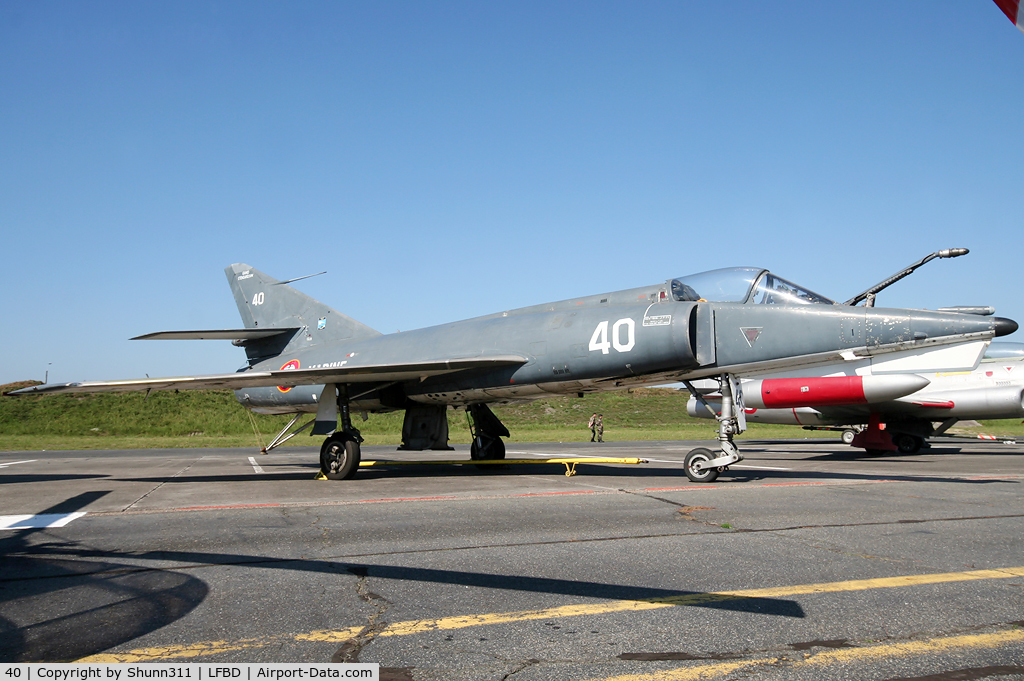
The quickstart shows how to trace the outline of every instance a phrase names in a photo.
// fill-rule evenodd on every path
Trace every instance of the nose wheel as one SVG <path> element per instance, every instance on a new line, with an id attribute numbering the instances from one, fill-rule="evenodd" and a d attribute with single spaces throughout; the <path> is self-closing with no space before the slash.
<path id="1" fill-rule="evenodd" d="M 711 450 L 704 448 L 697 448 L 690 451 L 686 456 L 684 460 L 684 467 L 685 473 L 690 481 L 698 483 L 708 483 L 713 482 L 717 479 L 719 474 L 726 467 L 712 467 L 707 465 L 716 457 Z"/>

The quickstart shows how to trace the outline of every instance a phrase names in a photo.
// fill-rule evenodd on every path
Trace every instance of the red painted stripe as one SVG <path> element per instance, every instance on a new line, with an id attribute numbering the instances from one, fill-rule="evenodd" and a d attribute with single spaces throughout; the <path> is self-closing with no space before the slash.
<path id="1" fill-rule="evenodd" d="M 641 491 L 649 492 L 654 491 L 677 491 L 700 490 L 712 490 L 716 488 L 708 485 L 704 485 L 700 486 L 671 487 L 649 488 L 645 488 Z"/>
<path id="2" fill-rule="evenodd" d="M 769 379 L 763 380 L 761 386 L 761 396 L 766 408 L 783 408 L 803 406 L 812 407 L 867 403 L 863 388 L 863 378 L 858 376 Z"/>
<path id="3" fill-rule="evenodd" d="M 808 482 L 795 482 L 773 483 L 765 483 L 761 485 L 765 487 L 786 486 L 827 486 L 837 484 L 830 481 L 828 482 L 806 481 Z M 882 483 L 897 482 L 903 482 L 905 481 L 886 479 L 878 479 L 864 482 Z"/>
<path id="4" fill-rule="evenodd" d="M 919 406 L 925 408 L 935 408 L 950 409 L 955 407 L 955 403 L 952 401 L 947 401 L 943 402 L 913 402 L 914 406 Z"/>
<path id="5" fill-rule="evenodd" d="M 360 503 L 375 503 L 398 502 L 412 501 L 433 500 L 439 500 L 454 499 L 459 498 L 454 496 L 437 496 L 435 497 L 426 497 L 404 498 L 386 498 L 376 499 L 356 500 Z"/>
<path id="6" fill-rule="evenodd" d="M 244 504 L 230 505 L 208 506 L 180 507 L 172 510 L 180 510 L 184 511 L 197 510 L 210 510 L 227 509 L 250 508 L 275 507 L 282 506 L 278 503 L 267 503 L 265 504 Z"/>
<path id="7" fill-rule="evenodd" d="M 597 492 L 594 490 L 581 490 L 579 491 L 565 491 L 557 492 L 535 493 L 527 493 L 516 495 L 511 495 L 514 497 L 524 497 L 545 496 L 562 495 L 585 494 L 592 494 Z"/>

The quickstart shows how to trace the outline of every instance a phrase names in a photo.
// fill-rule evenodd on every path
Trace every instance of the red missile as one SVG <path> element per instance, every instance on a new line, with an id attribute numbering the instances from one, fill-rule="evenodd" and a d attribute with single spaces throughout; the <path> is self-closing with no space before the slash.
<path id="1" fill-rule="evenodd" d="M 892 400 L 915 392 L 930 384 L 928 379 L 915 374 L 892 374 L 894 375 L 786 378 L 743 381 L 742 388 L 745 407 L 758 408 L 784 408 L 811 407 L 877 403 Z"/>

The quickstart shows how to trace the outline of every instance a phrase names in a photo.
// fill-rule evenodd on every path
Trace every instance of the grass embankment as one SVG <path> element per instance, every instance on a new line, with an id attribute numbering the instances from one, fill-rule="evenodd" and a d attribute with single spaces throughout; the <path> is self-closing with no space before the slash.
<path id="1" fill-rule="evenodd" d="M 94 449 L 224 447 L 264 446 L 290 419 L 285 416 L 251 415 L 238 403 L 231 391 L 184 391 L 179 393 L 156 391 L 147 398 L 141 393 L 58 395 L 0 398 L 0 451 Z M 714 439 L 716 423 L 686 417 L 687 392 L 657 388 L 594 394 L 583 397 L 557 397 L 525 404 L 493 407 L 512 434 L 509 442 L 552 442 L 589 440 L 588 419 L 593 412 L 603 413 L 606 441 Z M 370 415 L 366 422 L 355 416 L 355 423 L 369 444 L 398 444 L 401 440 L 403 412 Z M 742 437 L 758 439 L 814 437 L 836 437 L 836 433 L 805 431 L 796 427 L 752 424 Z M 981 427 L 961 430 L 1024 437 L 1024 429 L 1018 420 L 985 422 Z M 464 445 L 470 441 L 465 412 L 449 411 L 451 443 Z M 318 447 L 321 438 L 301 434 L 287 444 Z M 3 392 L 16 387 L 0 386 Z"/>

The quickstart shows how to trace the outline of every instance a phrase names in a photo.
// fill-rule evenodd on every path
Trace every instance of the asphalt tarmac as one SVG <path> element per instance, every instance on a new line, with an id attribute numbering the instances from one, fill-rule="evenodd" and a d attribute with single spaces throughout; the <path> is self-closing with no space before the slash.
<path id="1" fill-rule="evenodd" d="M 423 465 L 363 468 L 352 481 L 316 481 L 318 447 L 279 449 L 267 456 L 243 449 L 0 453 L 0 587 L 0 661 L 378 662 L 382 679 L 448 680 L 647 679 L 1024 679 L 1024 445 L 942 441 L 920 455 L 865 457 L 836 440 L 740 441 L 746 459 L 711 485 L 692 484 L 682 472 L 682 457 L 695 443 L 509 444 L 508 457 L 641 457 L 651 462 L 638 465 L 580 463 L 570 478 L 561 464 L 529 464 L 482 470 L 472 465 Z M 396 452 L 393 447 L 365 447 L 363 459 L 469 459 L 466 446 L 451 452 Z"/>

